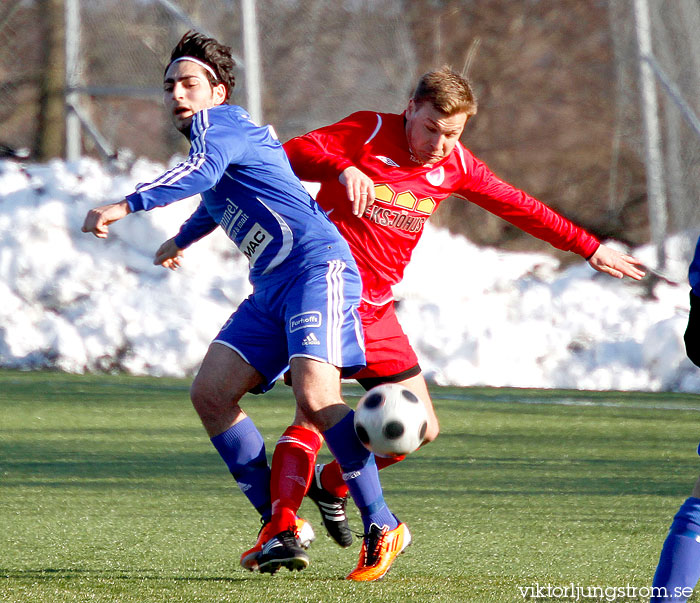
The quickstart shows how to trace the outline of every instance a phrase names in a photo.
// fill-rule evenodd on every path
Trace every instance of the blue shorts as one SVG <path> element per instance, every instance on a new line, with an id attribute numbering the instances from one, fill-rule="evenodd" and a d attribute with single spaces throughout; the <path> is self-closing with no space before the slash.
<path id="1" fill-rule="evenodd" d="M 263 375 L 264 382 L 252 392 L 257 393 L 269 390 L 277 379 L 288 369 L 291 357 L 305 357 L 328 363 L 340 368 L 342 377 L 351 375 L 365 366 L 364 345 L 361 322 L 357 309 L 360 303 L 361 279 L 354 264 L 347 264 L 341 260 L 333 260 L 325 263 L 312 265 L 287 281 L 255 291 L 243 301 L 222 328 L 214 341 L 235 350 L 245 361 Z"/>

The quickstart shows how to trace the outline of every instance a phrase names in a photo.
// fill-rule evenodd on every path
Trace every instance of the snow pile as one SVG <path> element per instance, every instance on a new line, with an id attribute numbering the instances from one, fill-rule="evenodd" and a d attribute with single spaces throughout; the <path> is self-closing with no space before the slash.
<path id="1" fill-rule="evenodd" d="M 123 198 L 139 182 L 152 180 L 164 167 L 144 161 L 137 162 L 128 174 L 111 174 L 95 161 L 85 159 L 73 164 L 56 161 L 39 166 L 0 161 L 0 367 L 51 368 L 72 372 L 122 370 L 137 374 L 184 376 L 195 372 L 211 340 L 236 306 L 250 291 L 247 262 L 220 231 L 187 249 L 183 267 L 175 273 L 151 264 L 159 244 L 174 235 L 198 203 L 195 198 L 147 213 L 138 213 L 112 226 L 107 241 L 79 232 L 85 215 L 91 207 Z M 556 260 L 541 254 L 508 253 L 478 248 L 462 238 L 428 226 L 404 280 L 394 291 L 401 300 L 399 315 L 428 377 L 440 384 L 700 392 L 700 372 L 685 357 L 682 336 L 687 320 L 688 298 L 686 271 L 691 252 L 687 238 L 669 242 L 669 276 L 682 284 L 659 283 L 654 290 L 657 299 L 646 299 L 644 286 L 598 274 L 583 262 L 560 272 Z M 643 248 L 634 252 L 653 265 L 652 250 Z"/>

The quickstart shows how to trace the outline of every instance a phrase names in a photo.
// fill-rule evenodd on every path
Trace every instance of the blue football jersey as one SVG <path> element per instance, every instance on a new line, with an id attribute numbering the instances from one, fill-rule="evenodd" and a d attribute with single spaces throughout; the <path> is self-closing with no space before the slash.
<path id="1" fill-rule="evenodd" d="M 202 199 L 198 208 L 183 226 L 174 241 L 182 249 L 220 226 L 250 261 L 250 281 L 255 285 L 265 278 L 276 280 L 312 264 L 335 259 L 342 259 L 354 264 L 349 248 L 327 216 L 305 189 L 292 170 L 286 155 L 271 126 L 261 127 L 254 124 L 245 110 L 234 105 L 223 105 L 201 111 L 193 117 L 190 137 L 191 147 L 188 158 L 150 183 L 139 185 L 134 193 L 125 197 L 132 211 L 147 210 L 198 194 Z"/>

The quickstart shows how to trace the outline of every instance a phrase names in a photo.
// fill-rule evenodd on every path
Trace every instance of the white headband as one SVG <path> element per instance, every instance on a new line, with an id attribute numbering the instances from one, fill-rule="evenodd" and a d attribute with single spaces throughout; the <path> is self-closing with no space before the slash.
<path id="1" fill-rule="evenodd" d="M 173 64 L 182 61 L 188 61 L 193 62 L 199 65 L 208 71 L 216 81 L 219 81 L 219 78 L 214 70 L 211 66 L 200 60 L 194 57 L 188 56 L 183 56 L 173 60 L 168 66 L 168 68 Z"/>

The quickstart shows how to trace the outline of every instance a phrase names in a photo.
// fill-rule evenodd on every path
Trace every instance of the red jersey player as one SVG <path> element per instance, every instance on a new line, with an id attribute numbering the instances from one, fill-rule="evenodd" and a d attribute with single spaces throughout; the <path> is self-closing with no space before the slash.
<path id="1" fill-rule="evenodd" d="M 322 183 L 316 198 L 350 245 L 364 282 L 360 310 L 365 336 L 367 367 L 352 377 L 366 388 L 388 382 L 398 382 L 412 390 L 425 402 L 430 420 L 424 443 L 433 440 L 439 432 L 438 421 L 415 354 L 396 317 L 391 287 L 400 281 L 425 224 L 443 200 L 452 195 L 460 196 L 558 248 L 577 253 L 589 261 L 593 268 L 616 277 L 642 278 L 638 260 L 601 245 L 597 239 L 529 195 L 496 177 L 488 168 L 458 141 L 468 119 L 476 113 L 476 102 L 467 80 L 445 68 L 423 75 L 403 115 L 359 111 L 340 121 L 293 139 L 284 145 L 294 171 L 302 180 Z M 343 547 L 352 543 L 352 535 L 345 516 L 346 485 L 336 462 L 315 468 L 308 494 L 318 506 L 329 534 Z M 298 425 L 294 434 L 299 443 L 280 440 L 273 459 L 273 477 L 290 473 L 275 470 L 277 462 L 283 467 L 285 453 L 279 450 L 304 445 Z M 380 469 L 397 460 L 376 458 Z"/>
<path id="2" fill-rule="evenodd" d="M 619 277 L 643 278 L 638 260 L 611 249 L 534 198 L 499 179 L 458 141 L 468 119 L 476 113 L 476 103 L 468 81 L 445 67 L 422 76 L 404 114 L 356 113 L 336 123 L 293 139 L 284 145 L 294 171 L 303 180 L 321 182 L 317 200 L 349 243 L 363 280 L 362 304 L 359 309 L 364 329 L 367 366 L 354 376 L 366 389 L 385 382 L 398 382 L 415 392 L 427 406 L 429 422 L 424 443 L 434 440 L 440 430 L 418 359 L 396 318 L 391 287 L 401 279 L 426 222 L 442 200 L 452 195 L 461 196 L 558 248 L 575 252 L 587 259 L 594 269 Z M 337 462 L 315 467 L 314 426 L 298 412 L 293 425 L 281 436 L 274 453 L 271 472 L 272 523 L 292 523 L 306 491 L 320 509 L 325 527 L 333 539 L 343 547 L 353 542 L 345 514 L 347 487 Z M 357 579 L 374 580 L 384 575 L 393 561 L 384 525 L 364 535 Z M 177 268 L 178 258 L 170 255 L 157 257 L 155 262 Z M 376 458 L 379 469 L 398 460 Z M 251 552 L 261 546 L 260 541 L 241 558 L 250 559 Z"/>

